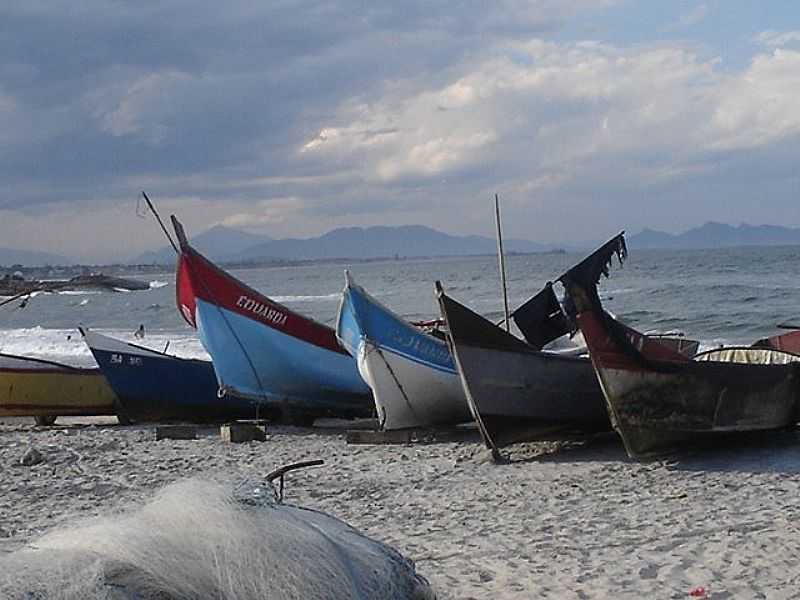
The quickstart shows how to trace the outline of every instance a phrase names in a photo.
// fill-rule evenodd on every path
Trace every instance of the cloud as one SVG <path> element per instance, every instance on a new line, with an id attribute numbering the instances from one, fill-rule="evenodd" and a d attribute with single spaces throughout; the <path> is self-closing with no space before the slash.
<path id="1" fill-rule="evenodd" d="M 303 200 L 294 196 L 286 198 L 273 198 L 256 202 L 250 210 L 229 215 L 222 220 L 223 225 L 236 228 L 259 228 L 272 225 L 280 225 L 296 214 L 302 212 L 305 207 Z"/>
<path id="2" fill-rule="evenodd" d="M 781 32 L 779 31 L 769 30 L 760 32 L 753 38 L 756 43 L 772 48 L 779 48 L 793 43 L 800 42 L 800 31 L 787 31 Z"/>
<path id="3" fill-rule="evenodd" d="M 492 232 L 485 204 L 496 191 L 508 197 L 509 235 L 556 240 L 562 234 L 584 239 L 623 218 L 652 225 L 713 217 L 716 202 L 702 191 L 714 189 L 724 198 L 743 197 L 736 216 L 745 221 L 753 204 L 743 196 L 794 175 L 789 157 L 797 151 L 800 116 L 792 100 L 800 69 L 797 53 L 787 48 L 800 35 L 763 28 L 755 53 L 740 63 L 725 64 L 703 40 L 658 40 L 658 31 L 644 32 L 635 44 L 604 34 L 604 42 L 574 38 L 613 2 L 585 0 L 528 0 L 380 3 L 302 1 L 197 5 L 183 0 L 143 5 L 91 2 L 74 8 L 37 1 L 0 7 L 0 172 L 4 181 L 0 234 L 24 242 L 35 216 L 48 215 L 53 227 L 73 211 L 90 211 L 84 226 L 111 231 L 131 215 L 112 208 L 129 207 L 142 189 L 188 219 L 193 230 L 218 223 L 259 225 L 275 237 L 318 234 L 336 225 L 433 222 L 457 233 Z M 115 240 L 109 235 L 90 247 L 97 255 L 133 254 L 156 242 L 157 233 Z M 58 235 L 58 251 L 88 256 L 89 240 Z M 677 20 L 685 28 L 711 17 L 707 4 L 699 4 Z M 676 216 L 657 203 L 673 192 L 686 199 L 686 212 Z"/>

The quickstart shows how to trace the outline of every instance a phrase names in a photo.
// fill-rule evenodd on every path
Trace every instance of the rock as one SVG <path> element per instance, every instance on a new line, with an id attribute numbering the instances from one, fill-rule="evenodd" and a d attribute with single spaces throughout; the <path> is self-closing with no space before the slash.
<path id="1" fill-rule="evenodd" d="M 26 466 L 32 466 L 43 462 L 44 458 L 40 452 L 34 447 L 29 447 L 20 459 L 20 464 Z"/>

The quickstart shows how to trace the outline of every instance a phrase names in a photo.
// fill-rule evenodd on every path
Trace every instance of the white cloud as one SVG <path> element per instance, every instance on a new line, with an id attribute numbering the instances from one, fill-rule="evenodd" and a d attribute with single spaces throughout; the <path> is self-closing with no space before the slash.
<path id="1" fill-rule="evenodd" d="M 175 70 L 166 70 L 159 72 L 137 75 L 114 82 L 91 92 L 87 96 L 87 101 L 92 107 L 92 111 L 102 130 L 116 136 L 140 134 L 151 143 L 157 143 L 166 135 L 168 128 L 166 122 L 170 113 L 180 110 L 179 100 L 182 94 L 181 87 L 191 82 L 193 78 L 189 75 Z"/>
<path id="2" fill-rule="evenodd" d="M 266 226 L 279 226 L 292 217 L 303 211 L 305 204 L 301 198 L 295 197 L 287 197 L 285 198 L 274 198 L 258 201 L 246 211 L 229 215 L 222 220 L 222 224 L 230 227 L 247 228 L 262 228 Z"/>
<path id="3" fill-rule="evenodd" d="M 772 48 L 782 47 L 796 42 L 800 42 L 800 31 L 787 31 L 783 32 L 771 30 L 767 30 L 759 33 L 754 37 L 754 41 L 762 45 Z"/>
<path id="4" fill-rule="evenodd" d="M 342 105 L 338 118 L 304 148 L 349 158 L 366 180 L 390 181 L 407 177 L 449 177 L 468 167 L 484 166 L 488 169 L 509 172 L 515 190 L 566 187 L 602 164 L 637 162 L 647 155 L 649 167 L 616 172 L 620 179 L 635 173 L 642 186 L 709 172 L 703 162 L 705 153 L 764 145 L 800 133 L 800 107 L 793 94 L 800 85 L 800 54 L 783 50 L 756 56 L 746 69 L 737 73 L 720 69 L 718 58 L 703 59 L 681 47 L 665 45 L 627 49 L 599 43 L 558 44 L 535 40 L 506 46 L 505 51 L 476 62 L 464 63 L 450 82 L 438 88 L 418 89 L 401 98 L 391 94 L 368 105 Z M 390 127 L 393 134 L 377 139 L 366 139 L 362 132 Z"/>
<path id="5" fill-rule="evenodd" d="M 797 101 L 797 91 L 800 87 L 800 52 L 776 49 L 772 54 L 756 56 L 747 70 L 735 77 L 727 78 L 719 87 L 719 99 L 714 111 L 711 130 L 715 135 L 709 146 L 715 149 L 727 149 L 748 148 L 762 146 L 800 133 L 800 105 Z"/>

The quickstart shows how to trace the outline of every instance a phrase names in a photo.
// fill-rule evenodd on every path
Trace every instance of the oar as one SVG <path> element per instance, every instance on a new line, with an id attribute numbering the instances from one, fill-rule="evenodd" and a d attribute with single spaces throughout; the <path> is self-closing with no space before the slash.
<path id="1" fill-rule="evenodd" d="M 776 328 L 781 329 L 796 330 L 800 330 L 800 324 L 783 323 L 781 324 L 776 325 Z"/>

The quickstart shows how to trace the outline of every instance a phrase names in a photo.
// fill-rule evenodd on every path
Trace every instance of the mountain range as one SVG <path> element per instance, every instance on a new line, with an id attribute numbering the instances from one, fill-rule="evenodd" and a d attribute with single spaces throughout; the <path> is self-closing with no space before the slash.
<path id="1" fill-rule="evenodd" d="M 277 239 L 224 226 L 218 225 L 192 238 L 193 246 L 215 262 L 237 263 L 276 260 L 309 260 L 325 258 L 358 259 L 495 254 L 497 242 L 492 238 L 477 236 L 453 236 L 422 225 L 392 227 L 380 226 L 339 228 L 317 237 L 303 239 L 297 238 Z M 629 247 L 637 249 L 694 249 L 745 246 L 800 245 L 800 229 L 771 225 L 731 225 L 715 222 L 707 222 L 701 226 L 676 234 L 648 229 L 627 237 Z M 68 265 L 75 262 L 66 257 L 43 252 L 0 248 L 0 264 L 9 267 L 17 264 L 29 266 L 50 265 Z M 504 240 L 505 251 L 512 253 L 552 251 L 560 248 L 584 251 L 595 247 L 598 243 L 568 244 L 546 244 L 517 239 Z M 160 264 L 169 265 L 175 261 L 175 252 L 167 246 L 155 251 L 149 251 L 131 259 L 128 263 L 145 265 Z"/>
<path id="2" fill-rule="evenodd" d="M 411 225 L 394 227 L 378 226 L 364 228 L 354 227 L 335 229 L 318 237 L 302 239 L 290 238 L 277 240 L 222 226 L 217 226 L 191 239 L 194 247 L 213 261 L 235 263 L 274 260 L 307 260 L 327 258 L 360 259 L 403 257 L 452 256 L 476 254 L 490 254 L 496 252 L 496 241 L 492 238 L 477 236 L 453 236 L 425 226 Z M 505 251 L 515 253 L 550 251 L 558 248 L 552 244 L 542 244 L 524 240 L 511 239 L 503 241 Z M 170 247 L 166 247 L 154 252 L 147 252 L 130 261 L 135 264 L 167 264 L 174 261 L 174 253 Z"/>
<path id="3" fill-rule="evenodd" d="M 736 226 L 715 222 L 707 222 L 701 226 L 691 229 L 679 234 L 674 234 L 648 229 L 627 238 L 628 247 L 640 249 L 709 249 L 726 247 L 751 246 L 800 245 L 800 229 L 771 225 L 753 225 L 743 224 Z"/>

